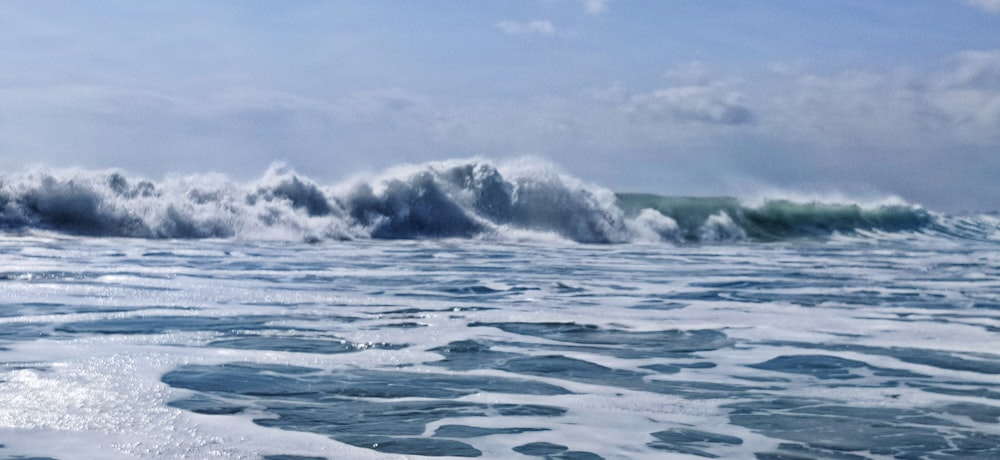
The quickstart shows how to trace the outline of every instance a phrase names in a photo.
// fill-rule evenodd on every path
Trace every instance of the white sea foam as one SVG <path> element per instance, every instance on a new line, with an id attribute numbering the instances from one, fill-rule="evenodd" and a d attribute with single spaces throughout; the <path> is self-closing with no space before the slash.
<path id="1" fill-rule="evenodd" d="M 820 449 L 823 442 L 802 440 L 780 429 L 780 423 L 833 423 L 819 427 L 837 434 L 835 422 L 852 426 L 862 415 L 889 432 L 848 439 L 854 452 L 868 456 L 911 434 L 926 439 L 1000 436 L 990 417 L 1000 360 L 991 345 L 1000 324 L 996 243 L 972 239 L 940 246 L 932 234 L 923 239 L 869 240 L 854 238 L 774 244 L 586 245 L 535 239 L 528 243 L 474 239 L 327 242 L 312 244 L 231 239 L 185 240 L 22 237 L 0 237 L 5 266 L 0 269 L 0 455 L 31 455 L 61 458 L 257 458 L 266 454 L 362 458 L 394 457 L 350 444 L 351 439 L 334 430 L 339 415 L 371 409 L 374 420 L 415 409 L 387 405 L 431 401 L 441 413 L 413 434 L 380 435 L 394 440 L 455 441 L 476 448 L 486 457 L 506 457 L 532 442 L 614 458 L 666 458 L 688 448 L 728 458 L 780 453 L 791 444 Z M 433 436 L 445 426 L 534 430 L 465 437 Z M 898 410 L 921 423 L 905 422 L 867 410 Z M 771 417 L 778 429 L 758 427 L 750 416 Z M 530 393 L 524 389 L 541 383 L 564 391 Z M 525 408 L 557 408 L 564 413 L 540 415 Z M 469 404 L 466 411 L 447 412 L 452 403 Z M 327 417 L 322 423 L 308 419 L 312 410 Z M 521 408 L 503 416 L 500 404 Z M 966 446 L 968 455 L 994 453 Z M 774 401 L 805 405 L 781 408 Z M 809 417 L 816 407 L 829 412 Z"/>
<path id="2" fill-rule="evenodd" d="M 894 197 L 873 199 L 781 193 L 762 199 L 660 197 L 653 195 L 619 194 L 568 175 L 557 166 L 532 158 L 498 164 L 482 158 L 396 166 L 381 173 L 358 176 L 339 184 L 320 184 L 285 165 L 275 164 L 255 181 L 239 182 L 220 174 L 172 175 L 158 181 L 128 176 L 127 172 L 72 169 L 39 169 L 0 177 L 0 231 L 25 233 L 52 231 L 64 234 L 150 238 L 237 238 L 249 241 L 310 241 L 376 238 L 397 239 L 464 238 L 521 241 L 548 234 L 576 242 L 596 243 L 758 240 L 766 241 L 806 237 L 827 237 L 838 233 L 859 234 L 934 231 L 965 238 L 994 238 L 999 225 L 987 216 L 953 219 L 931 213 Z"/>

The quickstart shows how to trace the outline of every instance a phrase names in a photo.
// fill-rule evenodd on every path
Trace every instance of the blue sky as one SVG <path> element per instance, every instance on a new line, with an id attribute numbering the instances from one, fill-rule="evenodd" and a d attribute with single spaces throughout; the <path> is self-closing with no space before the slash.
<path id="1" fill-rule="evenodd" d="M 313 178 L 329 182 L 400 163 L 478 156 L 499 160 L 528 156 L 544 157 L 578 177 L 616 190 L 693 195 L 784 193 L 870 197 L 893 195 L 940 210 L 996 210 L 1000 204 L 1000 0 L 816 1 L 735 0 L 667 1 L 588 0 L 450 1 L 175 1 L 171 2 L 7 0 L 0 5 L 0 171 L 15 171 L 34 165 L 116 168 L 155 178 L 165 174 L 218 171 L 240 178 L 258 177 L 274 160 L 284 161 Z"/>

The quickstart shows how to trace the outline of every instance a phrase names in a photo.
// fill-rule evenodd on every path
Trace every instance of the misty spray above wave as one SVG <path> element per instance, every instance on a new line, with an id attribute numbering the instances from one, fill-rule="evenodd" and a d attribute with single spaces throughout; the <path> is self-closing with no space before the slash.
<path id="1" fill-rule="evenodd" d="M 618 243 L 638 241 L 769 241 L 870 231 L 893 232 L 932 231 L 946 233 L 956 227 L 915 206 L 897 204 L 863 207 L 856 204 L 830 204 L 772 200 L 750 207 L 733 198 L 687 198 L 637 194 L 618 194 L 571 177 L 544 163 L 524 161 L 503 165 L 479 160 L 458 160 L 397 167 L 376 177 L 325 187 L 278 164 L 253 183 L 239 183 L 219 174 L 171 177 L 159 182 L 129 178 L 119 172 L 93 171 L 39 171 L 0 178 L 0 229 L 10 232 L 45 230 L 79 235 L 151 238 L 230 238 L 299 240 L 352 239 L 485 238 L 500 239 L 537 238 L 544 234 L 584 243 Z M 966 235 L 989 237 L 997 226 L 969 220 L 964 225 Z"/>

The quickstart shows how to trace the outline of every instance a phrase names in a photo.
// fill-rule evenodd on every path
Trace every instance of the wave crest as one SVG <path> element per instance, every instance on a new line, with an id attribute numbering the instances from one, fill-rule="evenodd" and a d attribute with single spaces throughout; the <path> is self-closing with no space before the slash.
<path id="1" fill-rule="evenodd" d="M 938 221 L 933 214 L 917 206 L 902 204 L 881 204 L 866 207 L 858 204 L 827 203 L 815 201 L 797 202 L 786 199 L 766 200 L 756 205 L 745 205 L 735 198 L 723 197 L 667 197 L 645 194 L 618 194 L 619 204 L 628 214 L 636 214 L 650 208 L 677 221 L 681 239 L 688 241 L 719 241 L 732 240 L 775 241 L 799 238 L 825 237 L 835 234 L 856 234 L 860 232 L 916 232 L 937 228 Z"/>
<path id="2" fill-rule="evenodd" d="M 564 239 L 587 243 L 651 242 L 770 241 L 872 232 L 934 232 L 953 236 L 991 238 L 1000 233 L 1000 224 L 980 219 L 948 220 L 917 207 L 898 203 L 868 206 L 774 199 L 750 206 L 730 197 L 668 197 L 644 194 L 620 194 L 586 183 L 540 162 L 497 164 L 481 160 L 456 160 L 395 168 L 378 176 L 335 186 L 324 186 L 282 165 L 274 165 L 259 180 L 240 184 L 222 175 L 171 176 L 159 182 L 129 178 L 119 171 L 39 171 L 0 177 L 0 229 L 10 232 L 45 230 L 79 235 L 149 238 L 236 238 L 320 241 L 330 239 L 504 238 L 504 234 L 556 235 Z"/>

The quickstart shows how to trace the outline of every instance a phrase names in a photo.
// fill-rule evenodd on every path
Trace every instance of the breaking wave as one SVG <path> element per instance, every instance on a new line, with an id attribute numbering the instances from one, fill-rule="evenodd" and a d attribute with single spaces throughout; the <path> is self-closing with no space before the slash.
<path id="1" fill-rule="evenodd" d="M 551 165 L 527 162 L 500 164 L 477 160 L 453 161 L 396 167 L 378 176 L 330 186 L 319 184 L 282 165 L 275 165 L 256 181 L 241 183 L 220 175 L 171 176 L 159 182 L 129 177 L 118 171 L 37 171 L 0 177 L 0 230 L 9 233 L 52 231 L 76 235 L 148 238 L 230 238 L 320 241 L 329 239 L 512 238 L 550 235 L 582 243 L 749 241 L 776 241 L 800 238 L 821 238 L 836 234 L 857 235 L 872 233 L 936 233 L 993 240 L 1000 231 L 997 218 L 946 218 L 907 204 L 868 205 L 770 200 L 754 207 L 728 197 L 697 198 L 615 193 L 568 176 Z"/>
<path id="2" fill-rule="evenodd" d="M 756 206 L 746 206 L 735 198 L 721 197 L 668 197 L 644 194 L 619 194 L 619 205 L 631 214 L 640 214 L 654 210 L 678 223 L 676 238 L 687 241 L 712 240 L 735 240 L 774 241 L 807 237 L 823 237 L 835 234 L 856 234 L 860 232 L 914 232 L 944 229 L 938 223 L 938 217 L 920 207 L 903 204 L 883 204 L 865 207 L 858 204 L 849 204 L 814 202 L 797 202 L 785 199 L 773 199 Z"/>

